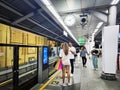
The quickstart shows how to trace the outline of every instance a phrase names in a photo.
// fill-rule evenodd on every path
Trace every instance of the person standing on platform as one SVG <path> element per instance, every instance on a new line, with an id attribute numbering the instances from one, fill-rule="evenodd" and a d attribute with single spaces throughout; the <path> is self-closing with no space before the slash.
<path id="1" fill-rule="evenodd" d="M 94 70 L 97 70 L 98 68 L 98 59 L 99 53 L 95 46 L 93 46 L 93 50 L 91 51 L 92 57 L 92 59 Z"/>
<path id="2" fill-rule="evenodd" d="M 70 56 L 71 70 L 71 76 L 73 76 L 74 70 L 74 63 L 75 59 L 74 55 L 76 54 L 76 50 L 75 47 L 73 47 L 71 42 L 69 42 L 69 46 Z"/>
<path id="3" fill-rule="evenodd" d="M 59 56 L 62 61 L 62 76 L 63 82 L 63 86 L 66 86 L 65 81 L 65 76 L 67 72 L 68 84 L 69 85 L 71 85 L 70 80 L 70 54 L 69 47 L 67 43 L 63 43 L 62 46 L 62 50 L 61 48 L 60 55 Z"/>
<path id="4" fill-rule="evenodd" d="M 80 56 L 82 59 L 83 67 L 87 67 L 86 64 L 87 61 L 86 54 L 89 55 L 85 47 L 83 47 L 85 46 L 81 47 Z"/>

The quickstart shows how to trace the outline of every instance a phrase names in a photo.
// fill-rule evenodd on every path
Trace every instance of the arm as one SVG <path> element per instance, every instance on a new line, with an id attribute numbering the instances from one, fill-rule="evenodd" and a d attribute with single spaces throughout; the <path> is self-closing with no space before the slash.
<path id="1" fill-rule="evenodd" d="M 69 51 L 73 54 L 76 54 L 76 52 L 71 50 Z"/>
<path id="2" fill-rule="evenodd" d="M 81 56 L 81 50 L 80 52 L 80 58 Z"/>
<path id="3" fill-rule="evenodd" d="M 72 54 L 76 54 L 76 50 L 73 46 L 70 50 L 70 51 Z"/>
<path id="4" fill-rule="evenodd" d="M 61 49 L 59 54 L 59 58 L 62 59 L 62 54 L 63 50 Z"/>
<path id="5" fill-rule="evenodd" d="M 86 49 L 87 56 L 88 55 L 90 54 L 88 53 Z"/>

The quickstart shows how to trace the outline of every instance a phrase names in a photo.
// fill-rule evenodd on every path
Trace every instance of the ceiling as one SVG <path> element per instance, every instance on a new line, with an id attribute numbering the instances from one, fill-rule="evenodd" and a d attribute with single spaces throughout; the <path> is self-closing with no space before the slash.
<path id="1" fill-rule="evenodd" d="M 23 30 L 27 31 L 40 35 L 47 37 L 52 40 L 54 40 L 58 42 L 70 42 L 70 41 L 75 45 L 77 45 L 77 43 L 72 39 L 70 35 L 67 36 L 69 37 L 67 37 L 63 35 L 63 31 L 64 29 L 58 24 L 56 22 L 42 7 L 41 9 L 41 2 L 37 2 L 40 0 L 0 0 L 0 23 L 2 23 L 15 27 L 19 28 Z"/>
<path id="2" fill-rule="evenodd" d="M 71 14 L 75 16 L 76 22 L 73 26 L 69 26 L 69 28 L 77 40 L 81 37 L 85 37 L 83 38 L 87 39 L 91 36 L 95 29 L 98 23 L 102 21 L 102 20 L 99 19 L 94 16 L 92 12 L 91 14 L 91 10 L 98 11 L 98 12 L 102 12 L 109 9 L 110 5 L 110 3 L 113 1 L 111 0 L 51 0 L 52 3 L 56 10 L 62 18 L 64 22 L 65 17 L 69 14 Z M 81 25 L 81 20 L 80 22 L 81 18 L 80 20 L 81 17 L 79 16 L 84 14 L 86 14 L 88 17 L 88 21 L 86 25 L 84 26 Z M 120 13 L 119 7 L 120 9 L 120 5 L 118 3 L 117 7 L 118 9 L 117 13 L 118 11 L 117 18 L 117 25 L 120 21 L 120 15 L 119 11 Z M 96 40 L 101 40 L 101 32 L 98 33 L 98 31 L 96 37 L 95 35 Z M 103 26 L 107 24 L 108 23 L 104 23 L 104 25 Z M 102 26 L 100 29 L 102 30 Z"/>
<path id="3" fill-rule="evenodd" d="M 42 35 L 49 38 L 50 39 L 60 42 L 71 42 L 75 45 L 77 46 L 78 44 L 74 40 L 68 33 L 68 37 L 64 36 L 63 33 L 64 29 L 59 23 L 50 13 L 43 5 L 44 4 L 40 1 L 42 0 L 0 0 L 0 23 L 8 24 L 8 25 L 22 29 L 39 35 Z M 70 14 L 74 15 L 76 21 L 74 25 L 68 27 L 74 36 L 77 40 L 81 37 L 83 37 L 86 39 L 87 39 L 91 36 L 95 29 L 98 23 L 102 21 L 101 20 L 95 17 L 91 12 L 91 10 L 98 11 L 102 12 L 108 9 L 112 0 L 51 0 L 51 2 L 54 7 L 58 13 L 61 17 L 64 22 L 66 15 Z M 85 26 L 81 25 L 80 16 L 81 15 L 85 14 L 88 16 L 88 22 L 84 25 Z M 120 21 L 120 10 L 118 9 L 117 19 L 117 23 L 119 23 Z M 100 32 L 96 35 L 96 39 L 100 39 L 101 36 Z M 119 5 L 118 3 L 117 8 L 120 8 L 120 4 Z"/>

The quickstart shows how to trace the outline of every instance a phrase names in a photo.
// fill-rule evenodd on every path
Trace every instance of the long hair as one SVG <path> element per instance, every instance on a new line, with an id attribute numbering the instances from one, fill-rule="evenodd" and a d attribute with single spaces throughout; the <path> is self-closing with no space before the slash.
<path id="1" fill-rule="evenodd" d="M 64 43 L 63 46 L 63 50 L 66 56 L 67 55 L 68 55 L 69 48 L 67 43 Z"/>

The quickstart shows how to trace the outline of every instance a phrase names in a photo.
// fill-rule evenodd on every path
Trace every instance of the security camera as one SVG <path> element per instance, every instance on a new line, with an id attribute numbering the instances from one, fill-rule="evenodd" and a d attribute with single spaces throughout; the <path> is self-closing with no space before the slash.
<path id="1" fill-rule="evenodd" d="M 86 25 L 88 21 L 88 16 L 86 15 L 80 15 L 80 24 L 82 25 Z"/>

